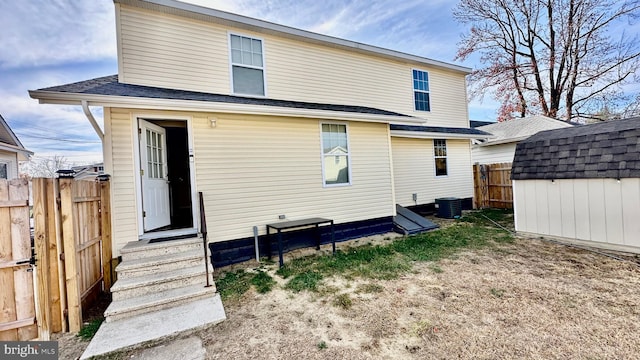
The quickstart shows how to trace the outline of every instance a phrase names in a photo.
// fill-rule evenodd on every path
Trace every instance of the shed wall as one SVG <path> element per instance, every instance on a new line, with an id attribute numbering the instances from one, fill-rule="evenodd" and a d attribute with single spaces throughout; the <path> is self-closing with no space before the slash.
<path id="1" fill-rule="evenodd" d="M 435 177 L 435 166 L 433 144 L 433 139 L 420 139 L 391 137 L 393 161 L 395 193 L 396 203 L 405 206 L 419 205 L 433 203 L 437 197 L 451 197 L 468 198 L 473 197 L 473 175 L 471 161 L 469 140 L 457 140 L 447 139 L 447 156 L 448 176 Z M 417 202 L 413 201 L 412 193 L 417 193 Z"/>
<path id="2" fill-rule="evenodd" d="M 468 119 L 465 74 L 428 66 L 421 66 L 280 37 L 241 30 L 210 23 L 118 5 L 116 11 L 118 30 L 121 37 L 119 43 L 119 81 L 126 83 L 220 94 L 231 94 L 228 36 L 231 32 L 263 39 L 266 80 L 266 97 L 276 99 L 322 103 L 367 106 L 422 117 L 428 117 L 431 126 L 469 127 Z M 416 67 L 429 72 L 431 112 L 415 112 L 414 107 L 412 69 Z"/>
<path id="3" fill-rule="evenodd" d="M 640 190 L 640 178 L 604 179 L 572 179 L 549 181 L 551 180 L 514 180 L 515 222 L 516 231 L 575 240 L 587 241 L 592 245 L 611 249 L 640 253 Z"/>

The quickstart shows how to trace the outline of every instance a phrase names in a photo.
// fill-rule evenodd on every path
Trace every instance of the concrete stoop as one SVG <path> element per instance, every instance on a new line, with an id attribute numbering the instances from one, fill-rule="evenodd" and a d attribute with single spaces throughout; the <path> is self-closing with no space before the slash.
<path id="1" fill-rule="evenodd" d="M 105 320 L 84 353 L 82 359 L 111 352 L 192 329 L 223 321 L 226 317 L 223 306 L 212 279 L 212 268 L 209 266 L 209 278 L 211 286 L 206 287 L 205 266 L 201 239 L 194 238 L 154 243 L 144 240 L 130 243 L 121 249 L 122 261 L 116 269 L 118 279 L 111 288 L 113 301 L 105 311 Z"/>

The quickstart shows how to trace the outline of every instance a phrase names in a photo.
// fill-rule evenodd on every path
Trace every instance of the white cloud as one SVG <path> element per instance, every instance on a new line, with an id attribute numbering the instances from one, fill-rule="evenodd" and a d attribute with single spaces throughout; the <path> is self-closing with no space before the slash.
<path id="1" fill-rule="evenodd" d="M 67 0 L 33 1 L 0 0 L 0 22 L 3 27 L 3 33 L 0 39 L 0 68 L 18 68 L 58 64 L 65 62 L 77 62 L 116 57 L 115 24 L 114 8 L 111 1 L 81 1 Z"/>

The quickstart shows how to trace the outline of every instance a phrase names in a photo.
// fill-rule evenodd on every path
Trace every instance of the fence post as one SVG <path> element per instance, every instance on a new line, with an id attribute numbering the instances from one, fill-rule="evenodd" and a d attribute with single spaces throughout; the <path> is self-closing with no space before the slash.
<path id="1" fill-rule="evenodd" d="M 72 192 L 73 182 L 73 178 L 63 177 L 65 174 L 59 174 L 60 193 L 61 203 L 62 235 L 64 247 L 64 258 L 66 282 L 67 304 L 69 327 L 69 332 L 80 332 L 82 325 L 82 317 L 81 298 L 79 280 L 80 278 L 78 260 L 76 252 L 76 238 L 73 211 L 73 196 Z"/>
<path id="2" fill-rule="evenodd" d="M 113 284 L 112 273 L 112 246 L 111 223 L 110 189 L 110 184 L 109 175 L 102 175 L 98 177 L 101 187 L 100 191 L 101 201 L 101 227 L 102 249 L 103 284 L 104 284 L 104 292 L 110 292 L 110 288 Z"/>
<path id="3" fill-rule="evenodd" d="M 33 209 L 33 213 L 35 229 L 35 234 L 34 238 L 36 253 L 37 303 L 36 301 L 38 331 L 40 340 L 48 341 L 50 338 L 52 320 L 51 313 L 50 284 L 49 271 L 50 267 L 49 258 L 49 246 L 47 236 L 49 233 L 47 219 L 49 215 L 47 212 L 47 203 L 48 203 L 45 178 L 35 178 L 32 182 L 34 204 Z"/>

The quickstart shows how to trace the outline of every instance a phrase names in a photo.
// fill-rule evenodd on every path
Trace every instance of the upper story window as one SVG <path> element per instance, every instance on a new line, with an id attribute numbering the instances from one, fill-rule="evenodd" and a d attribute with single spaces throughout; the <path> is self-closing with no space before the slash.
<path id="1" fill-rule="evenodd" d="M 238 35 L 230 34 L 230 44 L 233 93 L 238 94 L 265 96 L 264 65 L 262 40 Z"/>
<path id="2" fill-rule="evenodd" d="M 323 163 L 322 165 L 324 185 L 346 185 L 350 184 L 350 178 L 349 159 L 350 155 L 348 143 L 347 125 L 343 124 L 321 124 L 322 138 L 322 151 Z"/>
<path id="3" fill-rule="evenodd" d="M 428 73 L 424 71 L 413 69 L 413 84 L 414 94 L 415 110 L 420 111 L 430 111 L 429 83 Z"/>
<path id="4" fill-rule="evenodd" d="M 434 152 L 435 164 L 436 176 L 444 176 L 448 175 L 447 166 L 447 148 L 445 139 L 434 139 Z"/>

